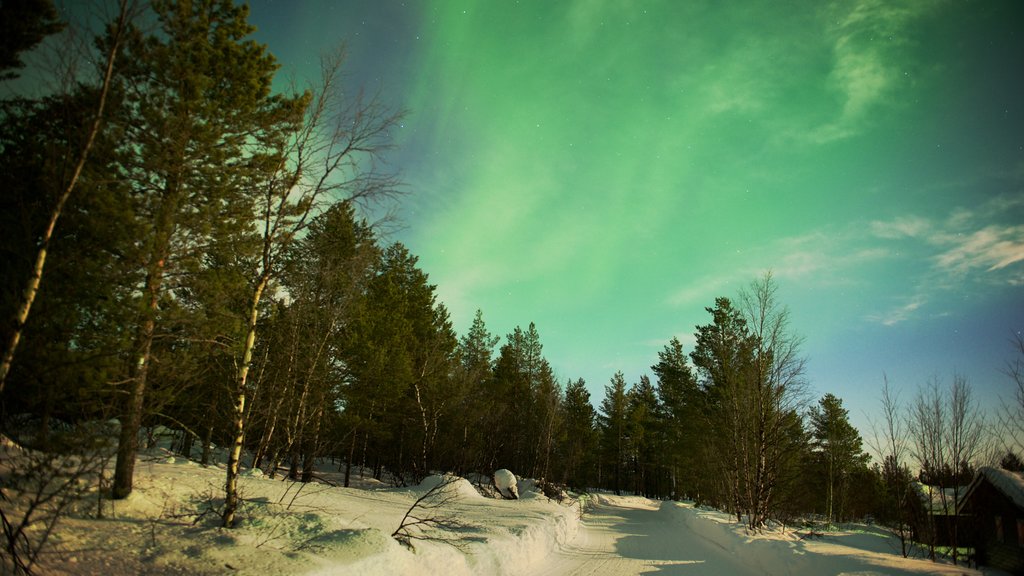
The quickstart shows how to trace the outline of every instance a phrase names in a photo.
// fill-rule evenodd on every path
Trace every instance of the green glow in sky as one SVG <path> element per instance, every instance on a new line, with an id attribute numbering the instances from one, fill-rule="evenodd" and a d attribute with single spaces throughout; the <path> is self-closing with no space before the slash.
<path id="1" fill-rule="evenodd" d="M 1006 388 L 997 371 L 1011 351 L 1005 340 L 1024 326 L 1024 6 L 1012 1 L 979 3 L 850 1 L 785 3 L 580 0 L 573 2 L 430 2 L 404 11 L 393 1 L 380 10 L 331 11 L 350 42 L 352 57 L 371 59 L 382 88 L 411 113 L 399 138 L 400 168 L 413 194 L 403 209 L 408 229 L 398 236 L 416 253 L 462 332 L 480 307 L 491 330 L 502 335 L 535 321 L 549 359 L 562 379 L 585 377 L 596 396 L 617 369 L 635 382 L 673 335 L 689 350 L 695 325 L 709 320 L 703 309 L 771 269 L 793 314 L 794 329 L 806 335 L 812 385 L 841 395 L 854 412 L 873 407 L 883 372 L 910 390 L 933 375 L 964 371 L 990 399 Z M 260 24 L 272 52 L 301 50 L 270 30 L 276 19 Z M 331 28 L 321 12 L 313 39 Z"/>

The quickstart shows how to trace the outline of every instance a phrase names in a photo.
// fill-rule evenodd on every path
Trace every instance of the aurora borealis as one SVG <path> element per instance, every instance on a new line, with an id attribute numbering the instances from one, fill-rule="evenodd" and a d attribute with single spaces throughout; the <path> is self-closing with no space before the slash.
<path id="1" fill-rule="evenodd" d="M 318 54 L 344 41 L 348 44 L 351 89 L 380 90 L 385 102 L 408 111 L 392 159 L 410 193 L 400 206 L 404 228 L 393 237 L 410 246 L 463 334 L 478 307 L 496 335 L 536 322 L 548 358 L 560 379 L 585 377 L 596 403 L 616 369 L 632 383 L 648 370 L 672 335 L 690 352 L 695 325 L 710 321 L 704 309 L 771 269 L 792 315 L 793 329 L 805 336 L 809 380 L 816 393 L 837 393 L 862 427 L 864 412 L 875 408 L 884 372 L 907 399 L 928 378 L 966 374 L 987 407 L 1012 391 L 1000 370 L 1013 353 L 1008 340 L 1024 328 L 1024 6 L 1018 2 L 866 1 L 765 3 L 590 0 L 558 2 L 363 2 L 356 0 L 285 3 L 253 0 L 250 19 L 282 65 L 282 75 L 314 76 Z"/>

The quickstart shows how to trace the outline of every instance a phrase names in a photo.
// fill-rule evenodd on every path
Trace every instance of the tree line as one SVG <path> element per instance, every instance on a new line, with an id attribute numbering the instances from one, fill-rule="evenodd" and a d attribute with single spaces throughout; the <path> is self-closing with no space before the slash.
<path id="1" fill-rule="evenodd" d="M 209 464 L 216 445 L 228 449 L 222 522 L 232 526 L 239 501 L 236 484 L 240 462 L 304 482 L 315 479 L 317 462 L 332 458 L 350 478 L 359 473 L 397 484 L 414 483 L 435 471 L 490 475 L 497 467 L 579 489 L 601 488 L 662 498 L 687 498 L 729 511 L 756 531 L 768 522 L 817 512 L 830 522 L 869 515 L 905 527 L 921 516 L 920 499 L 911 496 L 910 455 L 923 466 L 918 479 L 941 488 L 969 473 L 980 437 L 966 382 L 954 384 L 950 406 L 938 384 L 924 389 L 909 416 L 886 392 L 886 441 L 878 443 L 882 464 L 872 465 L 839 397 L 810 398 L 801 344 L 769 273 L 733 296 L 716 298 L 688 353 L 675 337 L 657 354 L 649 376 L 629 385 L 621 372 L 612 376 L 596 406 L 583 379 L 560 381 L 544 355 L 538 328 L 532 323 L 501 338 L 490 332 L 479 309 L 467 333 L 459 335 L 416 256 L 400 243 L 387 243 L 367 218 L 367 208 L 396 198 L 400 186 L 383 162 L 401 114 L 341 83 L 341 53 L 325 57 L 319 84 L 285 93 L 272 88 L 277 66 L 267 47 L 251 40 L 246 8 L 227 0 L 153 0 L 144 10 L 124 0 L 90 53 L 97 70 L 67 72 L 65 89 L 37 98 L 10 98 L 0 101 L 1 305 L 5 361 L 0 376 L 0 424 L 6 435 L 42 451 L 62 449 L 55 430 L 114 417 L 120 422 L 110 497 L 129 495 L 142 431 L 160 425 L 179 431 L 175 450 Z M 52 13 L 1 61 L 6 77 L 17 75 L 18 54 L 61 28 Z M 913 451 L 902 440 L 909 425 Z"/>

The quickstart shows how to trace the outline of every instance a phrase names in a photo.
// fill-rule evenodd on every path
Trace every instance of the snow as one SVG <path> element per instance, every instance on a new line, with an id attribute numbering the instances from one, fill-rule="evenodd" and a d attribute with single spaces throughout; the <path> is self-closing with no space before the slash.
<path id="1" fill-rule="evenodd" d="M 751 534 L 731 516 L 685 503 L 653 501 L 637 497 L 617 497 L 603 494 L 598 496 L 592 512 L 585 517 L 578 537 L 566 547 L 558 551 L 541 575 L 619 575 L 647 573 L 671 574 L 802 575 L 949 574 L 1002 574 L 997 571 L 980 571 L 921 559 L 906 559 L 898 554 L 898 544 L 891 535 L 880 529 L 864 525 L 858 525 L 811 539 L 803 533 L 777 527 L 760 534 Z"/>
<path id="2" fill-rule="evenodd" d="M 494 480 L 496 488 L 503 494 L 501 495 L 515 499 L 519 498 L 516 476 L 510 471 L 506 469 L 500 469 L 494 472 Z"/>
<path id="3" fill-rule="evenodd" d="M 462 526 L 454 530 L 424 529 L 436 540 L 415 540 L 411 549 L 390 537 L 411 505 L 447 477 L 430 476 L 417 486 L 396 488 L 355 474 L 352 487 L 271 479 L 254 470 L 242 474 L 239 483 L 244 502 L 236 529 L 222 529 L 214 512 L 202 513 L 223 500 L 224 465 L 205 467 L 162 449 L 149 450 L 137 462 L 135 488 L 128 500 L 104 503 L 104 518 L 95 518 L 96 500 L 89 500 L 63 520 L 42 563 L 40 574 L 290 574 L 431 575 L 622 575 L 644 573 L 694 574 L 980 574 L 975 570 L 898 556 L 898 542 L 879 529 L 864 526 L 807 540 L 789 528 L 752 535 L 726 514 L 688 504 L 598 493 L 590 498 L 584 515 L 579 501 L 561 505 L 542 496 L 527 479 L 517 483 L 523 498 L 510 500 L 484 496 L 466 479 L 458 479 L 444 487 L 447 504 L 428 513 L 456 518 Z M 317 477 L 338 485 L 342 475 L 328 462 L 322 462 Z"/>

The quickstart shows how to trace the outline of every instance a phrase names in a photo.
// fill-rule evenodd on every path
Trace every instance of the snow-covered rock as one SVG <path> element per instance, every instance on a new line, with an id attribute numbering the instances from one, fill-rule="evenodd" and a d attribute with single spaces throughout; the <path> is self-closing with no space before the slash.
<path id="1" fill-rule="evenodd" d="M 448 482 L 446 490 L 462 499 L 473 499 L 478 500 L 483 498 L 473 485 L 467 480 L 460 477 L 449 475 L 433 475 L 427 477 L 420 483 L 419 487 L 420 491 L 425 492 L 432 489 L 445 482 Z"/>
<path id="2" fill-rule="evenodd" d="M 519 495 L 518 493 L 516 476 L 510 471 L 506 469 L 500 469 L 494 472 L 494 479 L 495 485 L 501 494 L 507 498 L 518 499 Z"/>

